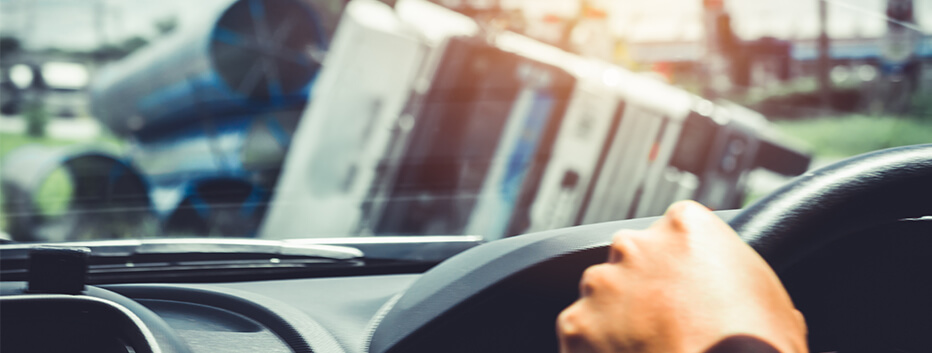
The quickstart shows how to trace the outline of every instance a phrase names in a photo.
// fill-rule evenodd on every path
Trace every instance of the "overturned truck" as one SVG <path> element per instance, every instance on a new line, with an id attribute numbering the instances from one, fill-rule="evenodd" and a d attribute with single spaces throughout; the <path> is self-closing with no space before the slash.
<path id="1" fill-rule="evenodd" d="M 88 223 L 104 223 L 92 231 L 63 228 L 64 221 L 38 218 L 14 220 L 11 235 L 18 239 L 192 235 L 253 236 L 272 238 L 361 235 L 442 235 L 473 234 L 495 239 L 536 230 L 659 214 L 672 200 L 695 199 L 715 208 L 738 208 L 743 200 L 748 172 L 761 167 L 790 176 L 805 172 L 810 157 L 782 144 L 761 115 L 727 102 L 711 102 L 669 85 L 604 62 L 583 58 L 515 33 L 491 30 L 456 12 L 423 0 L 399 0 L 392 6 L 373 0 L 353 0 L 346 5 L 331 41 L 321 12 L 294 0 L 240 0 L 218 9 L 214 17 L 107 69 L 92 86 L 94 115 L 116 134 L 132 142 L 126 154 L 109 156 L 107 168 L 67 169 L 73 180 L 96 180 L 94 190 L 113 190 L 107 195 L 131 204 L 70 202 Z M 38 187 L 23 180 L 29 166 L 3 170 L 4 195 L 19 195 L 12 214 L 26 214 L 38 208 L 31 200 Z M 61 150 L 49 153 L 45 167 L 60 165 L 78 152 Z M 120 227 L 110 227 L 114 212 L 135 211 Z M 118 169 L 125 177 L 119 187 L 103 177 Z M 92 186 L 75 185 L 75 194 L 87 194 Z"/>
<path id="2" fill-rule="evenodd" d="M 296 144 L 286 159 L 284 171 L 273 199 L 259 235 L 272 238 L 342 235 L 442 235 L 471 234 L 496 239 L 536 230 L 660 214 L 674 200 L 695 199 L 717 209 L 741 207 L 748 172 L 761 167 L 787 176 L 805 172 L 811 158 L 783 144 L 762 115 L 728 102 L 711 102 L 664 83 L 603 62 L 583 58 L 515 33 L 484 31 L 469 18 L 422 0 L 400 0 L 391 8 L 376 1 L 356 0 L 348 4 L 319 79 L 295 136 Z"/>

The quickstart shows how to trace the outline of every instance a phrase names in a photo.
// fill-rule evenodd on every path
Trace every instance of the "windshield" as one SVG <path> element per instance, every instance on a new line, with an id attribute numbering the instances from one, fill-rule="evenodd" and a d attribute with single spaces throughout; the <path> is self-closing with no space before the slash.
<path id="1" fill-rule="evenodd" d="M 576 225 L 659 215 L 675 200 L 694 199 L 714 209 L 737 209 L 771 192 L 794 176 L 854 155 L 890 147 L 932 142 L 932 0 L 635 1 L 445 0 L 322 0 L 92 1 L 0 0 L 0 166 L 3 240 L 19 242 L 62 242 L 113 239 L 200 237 L 279 239 L 370 236 L 480 236 L 487 240 Z"/>

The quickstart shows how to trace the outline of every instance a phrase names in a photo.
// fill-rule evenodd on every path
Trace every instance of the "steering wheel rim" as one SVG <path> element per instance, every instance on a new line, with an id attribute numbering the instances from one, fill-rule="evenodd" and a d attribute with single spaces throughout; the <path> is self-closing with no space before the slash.
<path id="1" fill-rule="evenodd" d="M 790 266 L 813 251 L 855 230 L 909 218 L 915 218 L 932 215 L 932 143 L 887 149 L 853 157 L 802 175 L 744 210 L 730 221 L 730 225 L 778 272 Z"/>
<path id="2" fill-rule="evenodd" d="M 558 278 L 568 278 L 570 295 L 558 308 L 564 308 L 575 299 L 579 275 L 586 267 L 603 261 L 613 233 L 619 229 L 644 229 L 655 221 L 654 217 L 558 229 L 499 240 L 460 253 L 426 272 L 403 293 L 386 303 L 371 322 L 364 347 L 370 353 L 393 353 L 423 351 L 448 351 L 452 346 L 463 351 L 491 351 L 488 346 L 471 350 L 484 342 L 478 328 L 499 325 L 502 321 L 464 320 L 464 314 L 499 318 L 507 315 L 484 304 L 499 302 L 502 294 L 511 293 L 517 298 L 504 304 L 513 305 L 538 297 L 557 294 L 514 286 L 522 276 L 540 275 L 550 281 L 559 282 Z M 893 221 L 932 213 L 932 204 L 923 204 L 922 200 L 932 200 L 932 186 L 923 186 L 923 181 L 932 179 L 932 144 L 881 151 L 853 158 L 802 176 L 733 217 L 736 211 L 717 211 L 720 217 L 733 220 L 729 223 L 775 268 L 789 264 L 808 253 L 860 226 Z M 898 203 L 877 211 L 851 200 L 885 192 L 890 194 L 877 196 Z M 873 215 L 853 217 L 859 222 L 846 222 L 856 210 Z M 545 322 L 546 326 L 536 333 L 552 330 L 552 322 Z M 469 337 L 466 341 L 450 341 Z"/>

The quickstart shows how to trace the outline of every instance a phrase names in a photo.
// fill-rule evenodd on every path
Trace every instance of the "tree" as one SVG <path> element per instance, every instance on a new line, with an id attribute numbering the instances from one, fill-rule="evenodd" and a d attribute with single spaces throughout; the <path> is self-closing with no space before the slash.
<path id="1" fill-rule="evenodd" d="M 46 136 L 46 126 L 50 118 L 42 102 L 40 101 L 36 101 L 29 104 L 28 105 L 24 115 L 27 125 L 27 134 L 33 137 L 40 138 Z"/>

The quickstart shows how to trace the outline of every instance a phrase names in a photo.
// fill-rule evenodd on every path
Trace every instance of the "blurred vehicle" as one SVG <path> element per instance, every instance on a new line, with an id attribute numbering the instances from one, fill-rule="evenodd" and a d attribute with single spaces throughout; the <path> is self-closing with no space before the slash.
<path id="1" fill-rule="evenodd" d="M 3 99 L 2 106 L 4 115 L 14 115 L 22 113 L 25 107 L 30 104 L 41 104 L 44 110 L 53 116 L 67 118 L 87 115 L 88 108 L 86 91 L 90 78 L 90 74 L 87 66 L 77 62 L 59 61 L 52 58 L 33 58 L 31 59 L 11 62 L 7 59 L 3 66 L 3 79 L 0 84 L 3 88 Z"/>
<path id="2" fill-rule="evenodd" d="M 205 235 L 246 236 L 254 234 L 283 159 L 328 41 L 326 32 L 313 9 L 297 1 L 230 1 L 215 7 L 211 15 L 189 24 L 169 37 L 99 71 L 90 90 L 94 116 L 115 135 L 133 140 L 130 155 L 114 155 L 104 151 L 92 151 L 128 168 L 122 171 L 143 182 L 133 189 L 114 189 L 116 180 L 107 173 L 114 168 L 67 168 L 75 195 L 107 190 L 105 199 L 133 199 L 134 204 L 149 210 L 159 221 L 162 234 L 188 233 Z M 47 152 L 35 149 L 19 152 L 31 155 L 7 159 L 4 187 L 10 188 L 9 195 L 24 194 L 22 198 L 4 204 L 8 214 L 35 214 L 37 208 L 30 201 L 43 183 L 33 180 L 19 184 L 11 174 L 31 175 L 41 181 L 59 165 L 67 166 L 84 154 L 84 150 Z M 83 237 L 117 237 L 127 229 L 109 230 L 106 221 L 88 221 L 101 226 L 88 229 L 72 228 L 56 236 L 63 240 Z M 11 219 L 11 235 L 16 239 L 37 238 L 39 224 L 53 221 L 36 220 L 27 225 L 24 217 Z M 90 217 L 107 217 L 123 212 L 120 207 L 84 204 L 80 209 Z M 113 183 L 100 186 L 82 181 L 108 179 Z M 130 232 L 146 232 L 147 221 Z M 65 70 L 71 67 L 47 65 L 47 69 Z M 50 159 L 61 160 L 58 165 L 40 162 Z M 78 211 L 80 203 L 72 203 L 71 207 Z"/>
<path id="3" fill-rule="evenodd" d="M 16 84 L 11 80 L 9 71 L 8 69 L 0 70 L 0 112 L 4 115 L 10 115 L 18 113 L 20 109 L 20 91 Z"/>

